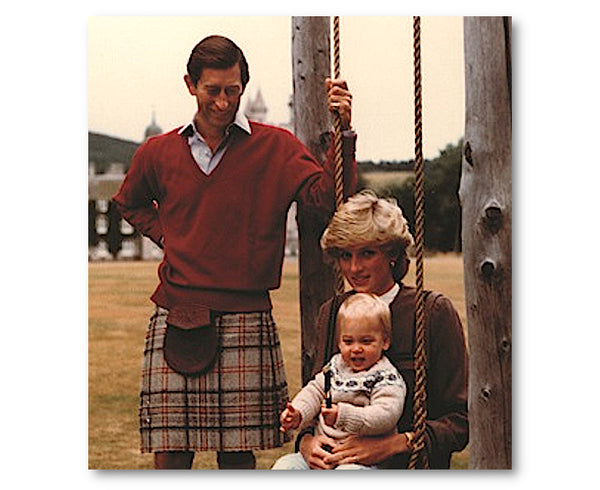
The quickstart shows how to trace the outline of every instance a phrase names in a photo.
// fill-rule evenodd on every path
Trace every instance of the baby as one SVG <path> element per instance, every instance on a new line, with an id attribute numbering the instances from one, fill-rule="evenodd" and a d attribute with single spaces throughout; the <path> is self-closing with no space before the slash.
<path id="1" fill-rule="evenodd" d="M 333 356 L 322 372 L 318 373 L 287 405 L 280 418 L 282 432 L 305 427 L 318 417 L 314 435 L 324 434 L 335 440 L 340 440 L 352 434 L 361 435 L 376 435 L 387 434 L 396 430 L 396 425 L 403 411 L 406 394 L 405 382 L 394 366 L 382 353 L 390 347 L 391 329 L 390 307 L 377 296 L 367 293 L 357 293 L 348 297 L 340 307 L 336 323 L 339 352 Z M 310 469 L 300 452 L 283 456 L 277 460 L 272 469 Z M 335 469 L 366 469 L 373 468 L 356 464 L 339 466 Z M 331 386 L 331 408 L 325 402 L 328 394 L 326 389 Z"/>

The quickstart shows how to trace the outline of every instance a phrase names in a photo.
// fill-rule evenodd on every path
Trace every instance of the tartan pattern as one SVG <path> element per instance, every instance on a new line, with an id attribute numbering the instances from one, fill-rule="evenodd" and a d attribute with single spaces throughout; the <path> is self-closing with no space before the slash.
<path id="1" fill-rule="evenodd" d="M 216 325 L 221 349 L 214 366 L 210 371 L 198 377 L 187 377 L 172 370 L 164 361 L 163 348 L 167 311 L 158 307 L 150 320 L 146 336 L 142 377 L 140 415 L 141 452 L 176 451 L 243 451 L 278 447 L 290 440 L 290 436 L 279 431 L 279 416 L 289 398 L 278 334 L 270 312 L 224 314 L 216 318 Z"/>

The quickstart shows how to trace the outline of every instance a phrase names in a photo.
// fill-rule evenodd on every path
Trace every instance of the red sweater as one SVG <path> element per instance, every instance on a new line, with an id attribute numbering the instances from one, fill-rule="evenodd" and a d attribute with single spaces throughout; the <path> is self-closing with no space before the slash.
<path id="1" fill-rule="evenodd" d="M 142 233 L 158 244 L 162 242 L 164 257 L 159 267 L 160 283 L 151 298 L 155 303 L 166 308 L 189 309 L 201 305 L 220 311 L 254 311 L 270 309 L 268 290 L 279 288 L 284 251 L 287 212 L 294 199 L 327 216 L 334 209 L 333 156 L 331 149 L 324 167 L 318 164 L 298 139 L 286 130 L 252 122 L 252 135 L 234 130 L 229 146 L 217 168 L 209 175 L 204 174 L 193 159 L 186 138 L 175 130 L 147 141 L 137 150 L 121 188 L 114 198 L 123 217 Z M 355 137 L 344 139 L 345 195 L 351 195 L 356 184 Z"/>

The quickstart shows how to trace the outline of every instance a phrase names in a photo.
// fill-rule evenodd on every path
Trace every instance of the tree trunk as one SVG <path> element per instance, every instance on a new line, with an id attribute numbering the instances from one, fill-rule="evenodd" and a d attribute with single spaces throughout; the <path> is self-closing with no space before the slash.
<path id="1" fill-rule="evenodd" d="M 512 337 L 512 202 L 511 137 L 511 18 L 465 17 L 464 24 L 466 90 L 466 122 L 462 174 L 459 194 L 463 210 L 462 234 L 464 261 L 464 275 L 470 357 L 469 398 L 470 449 L 470 468 L 475 469 L 507 469 L 512 467 L 512 359 L 511 355 Z"/>
<path id="2" fill-rule="evenodd" d="M 292 17 L 293 115 L 296 135 L 320 162 L 324 161 L 329 142 L 329 131 L 331 127 L 331 118 L 327 106 L 327 99 L 323 81 L 330 75 L 330 17 Z M 327 223 L 299 205 L 297 214 L 299 233 L 300 259 L 299 257 L 302 357 L 302 379 L 304 384 L 310 379 L 314 361 L 315 343 L 325 341 L 316 336 L 315 325 L 320 305 L 333 295 L 335 282 L 332 268 L 323 264 L 319 241 L 320 237 Z"/>

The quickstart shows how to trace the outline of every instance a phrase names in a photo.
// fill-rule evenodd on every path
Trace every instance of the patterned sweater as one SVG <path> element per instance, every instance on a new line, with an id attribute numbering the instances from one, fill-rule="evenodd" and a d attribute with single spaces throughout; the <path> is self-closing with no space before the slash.
<path id="1" fill-rule="evenodd" d="M 300 430 L 309 425 L 319 416 L 315 434 L 323 433 L 335 439 L 340 439 L 350 434 L 365 435 L 376 435 L 385 434 L 395 431 L 397 423 L 403 411 L 406 392 L 406 386 L 402 377 L 388 359 L 384 356 L 367 371 L 355 372 L 344 362 L 340 354 L 335 354 L 328 365 L 332 372 L 331 385 L 332 402 L 338 404 L 338 417 L 333 427 L 326 425 L 320 412 L 321 405 L 325 399 L 323 371 L 319 372 L 293 399 L 292 404 L 303 415 Z"/>

